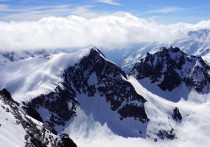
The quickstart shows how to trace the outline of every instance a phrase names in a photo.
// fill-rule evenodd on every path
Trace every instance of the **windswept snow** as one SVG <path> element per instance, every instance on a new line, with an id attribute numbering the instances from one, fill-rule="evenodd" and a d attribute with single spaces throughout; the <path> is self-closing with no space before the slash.
<path id="1" fill-rule="evenodd" d="M 64 69 L 66 69 L 68 66 L 73 65 L 80 59 L 89 53 L 90 49 L 91 48 L 86 48 L 88 49 L 82 49 L 76 52 L 71 53 L 67 53 L 63 52 L 44 57 L 37 56 L 33 57 L 29 56 L 28 58 L 20 60 L 18 60 L 14 62 L 3 62 L 5 63 L 0 65 L 0 77 L 4 78 L 0 78 L 0 89 L 6 88 L 7 90 L 11 92 L 13 98 L 18 102 L 25 101 L 35 97 L 41 94 L 48 93 L 54 90 L 58 83 L 62 81 L 61 77 L 63 73 Z"/>

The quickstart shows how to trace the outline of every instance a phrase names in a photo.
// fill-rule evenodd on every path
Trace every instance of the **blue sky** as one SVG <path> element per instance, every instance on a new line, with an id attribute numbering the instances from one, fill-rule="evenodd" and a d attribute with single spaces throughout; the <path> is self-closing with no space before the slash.
<path id="1" fill-rule="evenodd" d="M 43 17 L 52 16 L 62 16 L 77 15 L 85 17 L 92 17 L 100 15 L 109 14 L 115 12 L 128 12 L 132 14 L 141 18 L 149 19 L 154 20 L 159 23 L 163 23 L 167 24 L 179 22 L 194 23 L 204 20 L 210 19 L 210 0 L 204 0 L 200 1 L 196 0 L 134 0 L 91 0 L 87 1 L 83 0 L 37 0 L 0 0 L 0 21 L 7 21 L 16 20 L 20 21 L 25 20 L 37 20 Z"/>

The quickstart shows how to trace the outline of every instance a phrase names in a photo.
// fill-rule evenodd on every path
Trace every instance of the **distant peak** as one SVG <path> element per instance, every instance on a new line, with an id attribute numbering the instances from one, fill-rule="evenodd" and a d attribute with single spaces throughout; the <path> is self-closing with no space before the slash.
<path id="1" fill-rule="evenodd" d="M 164 91 L 166 90 L 171 91 L 178 87 L 181 84 L 185 84 L 188 88 L 190 90 L 194 89 L 199 93 L 205 93 L 209 92 L 208 87 L 210 80 L 208 71 L 210 67 L 205 62 L 201 57 L 197 56 L 189 56 L 177 47 L 171 47 L 173 46 L 169 47 L 171 48 L 161 47 L 159 51 L 153 54 L 147 54 L 145 58 L 141 59 L 140 62 L 136 63 L 131 71 L 131 74 L 134 74 L 137 79 L 139 80 L 143 79 L 148 78 L 150 79 L 151 83 L 155 83 L 158 86 Z"/>
<path id="2" fill-rule="evenodd" d="M 188 35 L 189 37 L 200 38 L 208 36 L 210 33 L 210 29 L 199 29 L 201 30 L 193 31 L 188 32 Z"/>

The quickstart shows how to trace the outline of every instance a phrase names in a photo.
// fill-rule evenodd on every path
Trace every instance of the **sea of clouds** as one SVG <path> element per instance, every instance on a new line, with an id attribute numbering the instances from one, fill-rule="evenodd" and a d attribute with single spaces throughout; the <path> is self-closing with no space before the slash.
<path id="1" fill-rule="evenodd" d="M 186 36 L 188 31 L 199 30 L 199 29 L 210 28 L 210 20 L 202 21 L 195 24 L 180 23 L 170 24 L 160 24 L 153 21 L 137 17 L 129 13 L 121 12 L 98 16 L 91 18 L 87 18 L 79 16 L 72 15 L 67 17 L 46 17 L 36 21 L 0 21 L 0 50 L 3 51 L 25 49 L 46 49 L 69 48 L 81 48 L 91 46 L 95 46 L 99 48 L 107 48 L 111 49 L 124 47 L 130 44 L 133 44 L 147 42 L 169 42 Z"/>

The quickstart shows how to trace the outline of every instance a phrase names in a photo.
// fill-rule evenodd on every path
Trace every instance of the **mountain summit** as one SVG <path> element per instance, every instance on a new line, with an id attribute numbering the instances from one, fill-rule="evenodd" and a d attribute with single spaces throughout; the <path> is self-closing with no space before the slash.
<path id="1" fill-rule="evenodd" d="M 182 85 L 185 85 L 188 89 L 189 91 L 194 90 L 199 93 L 208 93 L 209 91 L 210 76 L 209 73 L 210 67 L 201 57 L 195 56 L 189 56 L 178 48 L 177 47 L 173 48 L 173 47 L 168 48 L 162 47 L 159 51 L 153 54 L 147 53 L 146 57 L 142 59 L 137 63 L 136 63 L 131 71 L 131 75 L 132 74 L 139 80 L 148 79 L 149 83 L 152 83 L 160 88 L 160 90 L 167 91 L 172 91 Z"/>
<path id="2" fill-rule="evenodd" d="M 54 92 L 40 95 L 24 105 L 26 112 L 33 117 L 36 115 L 30 113 L 31 108 L 38 113 L 39 113 L 43 122 L 58 133 L 62 132 L 62 129 L 68 128 L 69 121 L 73 120 L 77 115 L 80 108 L 86 113 L 89 114 L 91 113 L 95 120 L 99 121 L 102 125 L 105 121 L 108 126 L 113 132 L 122 136 L 140 136 L 145 137 L 146 135 L 145 127 L 141 127 L 146 125 L 149 120 L 145 112 L 144 104 L 146 101 L 141 95 L 137 94 L 134 88 L 130 82 L 128 82 L 126 75 L 117 65 L 106 59 L 102 52 L 96 48 L 91 48 L 88 53 L 78 60 L 75 64 L 63 69 L 62 77 L 63 81 L 55 88 Z M 134 123 L 133 129 L 128 128 L 128 121 Z M 89 109 L 94 109 L 98 107 L 97 111 L 92 111 Z M 109 118 L 114 116 L 114 119 Z M 96 103 L 94 105 L 90 103 Z"/>

